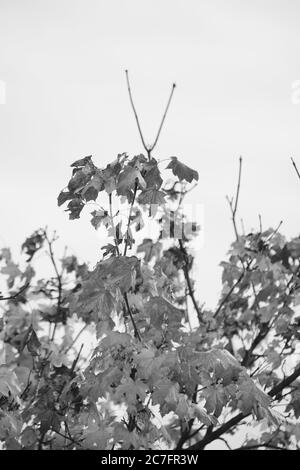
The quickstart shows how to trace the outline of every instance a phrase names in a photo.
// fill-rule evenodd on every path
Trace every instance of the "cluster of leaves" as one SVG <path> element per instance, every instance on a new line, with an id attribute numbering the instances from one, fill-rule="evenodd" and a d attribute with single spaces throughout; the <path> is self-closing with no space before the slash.
<path id="1" fill-rule="evenodd" d="M 244 446 L 251 448 L 299 448 L 300 426 L 297 421 L 300 415 L 300 368 L 298 364 L 300 325 L 300 237 L 288 242 L 276 231 L 270 230 L 239 236 L 231 246 L 227 261 L 223 261 L 222 292 L 216 311 L 206 310 L 196 301 L 192 277 L 193 257 L 189 252 L 189 242 L 197 233 L 197 221 L 186 221 L 181 204 L 194 181 L 198 181 L 198 174 L 173 156 L 163 171 L 149 152 L 148 157 L 122 154 L 104 169 L 98 168 L 90 156 L 72 163 L 72 176 L 67 187 L 58 196 L 58 205 L 66 204 L 70 219 L 79 218 L 84 207 L 94 204 L 91 222 L 94 228 L 106 227 L 108 240 L 102 258 L 93 269 L 66 253 L 59 262 L 53 251 L 54 239 L 44 229 L 36 232 L 21 245 L 26 258 L 22 265 L 15 264 L 7 247 L 0 252 L 1 272 L 6 280 L 8 293 L 3 296 L 0 331 L 0 442 L 4 449 L 135 449 L 179 448 L 200 449 L 221 438 L 229 445 L 242 422 L 248 431 L 255 429 L 255 439 L 246 437 Z M 37 253 L 48 253 L 53 272 L 51 279 L 39 279 L 33 267 Z M 134 237 L 148 218 L 159 227 L 157 239 L 147 237 L 136 246 Z M 86 351 L 77 345 L 81 334 L 88 334 L 85 343 L 96 343 Z M 177 178 L 171 186 L 166 182 L 165 171 Z M 190 318 L 199 323 L 191 328 Z M 117 202 L 121 208 L 114 212 Z"/>

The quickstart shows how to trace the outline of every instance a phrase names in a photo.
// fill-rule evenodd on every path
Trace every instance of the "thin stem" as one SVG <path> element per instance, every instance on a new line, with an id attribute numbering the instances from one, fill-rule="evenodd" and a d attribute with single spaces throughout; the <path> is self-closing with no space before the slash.
<path id="1" fill-rule="evenodd" d="M 230 297 L 232 294 L 235 288 L 236 288 L 243 278 L 245 274 L 245 271 L 243 271 L 237 280 L 233 285 L 227 294 L 224 298 L 219 305 L 219 306 L 213 316 L 215 318 L 218 314 L 223 306 Z"/>
<path id="2" fill-rule="evenodd" d="M 135 200 L 138 185 L 137 181 L 135 184 L 133 198 L 130 206 L 128 218 L 126 234 L 125 242 L 125 246 L 123 256 L 126 256 L 128 245 L 128 239 L 130 223 L 131 216 Z"/>
<path id="3" fill-rule="evenodd" d="M 144 148 L 149 156 L 149 152 L 151 151 L 147 146 L 144 139 L 140 124 L 138 115 L 133 101 L 131 89 L 130 85 L 129 78 L 128 70 L 125 70 L 127 85 L 129 96 L 131 104 L 135 118 L 137 125 L 140 137 Z"/>
<path id="4" fill-rule="evenodd" d="M 262 221 L 261 214 L 258 215 L 259 219 L 259 224 L 260 232 L 261 234 L 263 230 L 262 229 Z"/>
<path id="5" fill-rule="evenodd" d="M 133 316 L 129 303 L 127 295 L 127 293 L 124 293 L 123 295 L 125 302 L 128 314 L 129 314 L 134 330 L 135 335 L 141 343 L 142 340 L 139 331 L 137 327 L 134 319 Z"/>
<path id="6" fill-rule="evenodd" d="M 116 236 L 116 232 L 114 222 L 112 210 L 112 195 L 110 192 L 109 197 L 109 206 L 110 216 L 113 232 L 114 239 L 117 255 L 120 256 L 119 248 L 118 245 L 118 241 Z"/>
<path id="7" fill-rule="evenodd" d="M 158 130 L 157 135 L 153 144 L 151 147 L 151 151 L 153 151 L 157 143 L 163 126 L 166 116 L 168 112 L 169 107 L 172 100 L 173 94 L 177 84 L 173 83 L 171 91 L 162 119 Z"/>
<path id="8" fill-rule="evenodd" d="M 300 173 L 294 160 L 293 159 L 292 157 L 291 160 L 294 167 L 299 179 L 300 179 Z"/>
<path id="9" fill-rule="evenodd" d="M 233 225 L 236 238 L 238 241 L 239 237 L 236 222 L 236 214 L 238 206 L 239 195 L 240 191 L 241 178 L 242 170 L 242 157 L 240 157 L 239 160 L 239 168 L 238 181 L 237 186 L 235 199 L 233 205 L 233 198 L 230 200 L 228 196 L 226 197 L 229 204 L 230 210 L 231 210 L 232 220 Z"/>
<path id="10" fill-rule="evenodd" d="M 189 275 L 188 262 L 188 256 L 185 248 L 183 244 L 182 240 L 179 239 L 179 246 L 184 258 L 184 262 L 183 271 L 185 279 L 187 284 L 188 290 L 189 295 L 191 299 L 195 309 L 197 313 L 198 318 L 200 322 L 203 322 L 202 317 L 202 315 L 199 307 L 194 296 L 194 291 L 192 287 L 191 280 Z"/>
<path id="11" fill-rule="evenodd" d="M 152 146 L 148 147 L 145 142 L 138 115 L 133 100 L 131 88 L 129 78 L 128 70 L 125 70 L 127 86 L 131 105 L 134 114 L 142 144 L 147 153 L 148 159 L 151 160 L 151 154 L 152 150 L 156 147 L 158 141 L 167 115 L 176 85 L 177 84 L 173 83 L 170 95 L 163 115 L 157 133 L 156 137 Z"/>
<path id="12" fill-rule="evenodd" d="M 0 294 L 0 301 L 3 301 L 12 300 L 16 298 L 24 291 L 28 288 L 30 284 L 28 283 L 26 283 L 17 293 L 10 296 L 4 297 L 3 298 Z"/>
<path id="13" fill-rule="evenodd" d="M 87 324 L 85 324 L 78 333 L 75 337 L 71 344 L 70 344 L 64 352 L 66 354 L 74 345 L 83 332 L 89 325 Z"/>
<path id="14" fill-rule="evenodd" d="M 57 308 L 57 313 L 59 316 L 62 300 L 62 288 L 63 290 L 62 282 L 62 278 L 58 270 L 58 268 L 55 259 L 52 247 L 52 244 L 54 240 L 54 238 L 50 241 L 47 234 L 46 230 L 44 230 L 44 235 L 48 245 L 49 253 L 50 258 L 55 271 L 58 285 L 58 289 Z M 57 326 L 57 322 L 55 322 L 53 332 L 51 337 L 51 341 L 54 341 L 55 334 Z"/>

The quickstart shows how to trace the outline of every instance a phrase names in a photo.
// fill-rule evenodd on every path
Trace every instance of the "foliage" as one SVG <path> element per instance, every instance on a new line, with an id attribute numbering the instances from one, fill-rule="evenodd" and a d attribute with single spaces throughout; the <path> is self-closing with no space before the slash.
<path id="1" fill-rule="evenodd" d="M 197 227 L 196 222 L 187 222 L 182 210 L 182 202 L 192 183 L 198 180 L 198 173 L 172 157 L 165 170 L 152 156 L 122 154 L 104 168 L 98 168 L 89 156 L 72 163 L 72 176 L 66 188 L 58 195 L 58 205 L 66 204 L 70 219 L 79 218 L 82 211 L 94 205 L 91 222 L 95 230 L 102 225 L 107 230 L 108 242 L 101 258 L 93 269 L 67 253 L 58 261 L 52 249 L 56 238 L 41 228 L 28 238 L 21 247 L 25 259 L 16 264 L 8 247 L 1 250 L 1 272 L 6 280 L 8 294 L 3 294 L 0 342 L 0 440 L 4 449 L 133 449 L 181 448 L 201 449 L 218 439 L 225 439 L 226 445 L 236 447 L 236 435 L 242 422 L 247 424 L 243 448 L 298 448 L 300 437 L 300 389 L 298 361 L 300 329 L 299 305 L 300 301 L 300 237 L 288 241 L 274 229 L 238 236 L 230 249 L 227 260 L 221 263 L 223 288 L 219 304 L 215 311 L 206 310 L 196 302 L 191 276 L 193 257 L 189 252 L 189 243 L 198 232 L 191 230 L 176 238 L 176 228 Z M 34 269 L 37 253 L 48 253 L 54 275 L 48 279 L 39 278 Z M 135 236 L 148 218 L 159 226 L 158 239 L 146 238 L 136 246 Z M 96 347 L 84 354 L 77 344 L 84 330 L 88 332 L 86 342 L 96 335 Z M 170 172 L 177 178 L 172 185 L 165 181 Z M 188 319 L 197 317 L 198 326 L 191 328 Z M 113 209 L 118 200 L 118 210 Z"/>

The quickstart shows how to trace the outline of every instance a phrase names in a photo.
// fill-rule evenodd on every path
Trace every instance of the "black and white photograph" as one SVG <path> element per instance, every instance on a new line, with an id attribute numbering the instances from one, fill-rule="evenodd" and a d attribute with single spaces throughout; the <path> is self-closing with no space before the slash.
<path id="1" fill-rule="evenodd" d="M 203 450 L 220 451 L 227 456 L 250 452 L 300 451 L 300 0 L 0 0 L 0 451 L 49 451 L 41 455 L 61 455 L 61 451 L 89 451 L 64 455 L 92 456 L 97 465 L 122 465 L 129 469 L 143 465 L 201 465 Z"/>

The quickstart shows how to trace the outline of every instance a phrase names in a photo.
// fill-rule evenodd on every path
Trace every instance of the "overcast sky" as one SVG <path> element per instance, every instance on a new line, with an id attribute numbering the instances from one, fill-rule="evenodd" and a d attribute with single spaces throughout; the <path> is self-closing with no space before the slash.
<path id="1" fill-rule="evenodd" d="M 174 155 L 200 172 L 199 184 L 187 202 L 204 204 L 205 213 L 205 242 L 197 257 L 195 272 L 198 284 L 198 298 L 209 305 L 214 303 L 220 287 L 220 270 L 218 266 L 234 237 L 225 195 L 235 193 L 239 154 L 245 159 L 239 210 L 247 231 L 258 226 L 258 213 L 262 215 L 263 227 L 275 226 L 283 219 L 282 231 L 289 237 L 300 233 L 299 195 L 300 186 L 289 160 L 292 155 L 300 165 L 300 105 L 291 103 L 292 84 L 300 78 L 300 0 L 0 0 L 0 80 L 6 84 L 6 103 L 0 105 L 0 152 L 1 158 L 0 181 L 0 245 L 9 245 L 16 249 L 33 230 L 46 224 L 59 232 L 62 241 L 83 259 L 94 262 L 100 254 L 99 237 L 86 220 L 69 221 L 66 213 L 56 205 L 56 196 L 70 176 L 69 166 L 75 159 L 92 154 L 99 165 L 104 166 L 120 152 L 140 153 L 142 149 L 130 107 L 123 69 L 129 68 L 135 98 L 147 142 L 153 140 L 172 82 L 178 83 L 167 121 L 154 155 L 157 159 Z"/>

